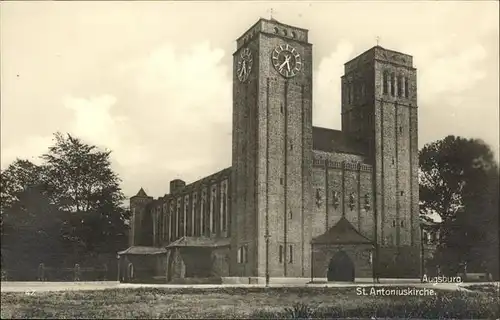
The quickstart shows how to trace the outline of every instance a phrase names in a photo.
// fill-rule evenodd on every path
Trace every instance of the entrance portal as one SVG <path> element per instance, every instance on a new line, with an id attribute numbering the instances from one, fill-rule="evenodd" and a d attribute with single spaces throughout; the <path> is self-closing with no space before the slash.
<path id="1" fill-rule="evenodd" d="M 334 255 L 329 264 L 327 276 L 328 281 L 354 282 L 355 276 L 354 265 L 348 255 L 343 251 L 339 251 Z"/>

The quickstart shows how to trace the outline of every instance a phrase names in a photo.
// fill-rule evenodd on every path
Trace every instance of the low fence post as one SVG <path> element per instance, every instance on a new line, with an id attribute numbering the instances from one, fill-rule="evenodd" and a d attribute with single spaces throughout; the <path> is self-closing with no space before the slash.
<path id="1" fill-rule="evenodd" d="M 74 281 L 80 281 L 80 266 L 79 264 L 75 264 L 74 271 Z"/>
<path id="2" fill-rule="evenodd" d="M 38 280 L 40 281 L 44 281 L 45 279 L 45 274 L 44 276 L 45 270 L 44 263 L 40 263 L 38 269 Z"/>
<path id="3" fill-rule="evenodd" d="M 121 279 L 121 273 L 120 266 L 121 268 L 120 258 L 121 257 L 117 256 L 117 274 L 118 282 L 122 282 Z"/>
<path id="4" fill-rule="evenodd" d="M 103 280 L 106 281 L 107 281 L 108 269 L 106 262 L 104 265 L 104 275 Z"/>

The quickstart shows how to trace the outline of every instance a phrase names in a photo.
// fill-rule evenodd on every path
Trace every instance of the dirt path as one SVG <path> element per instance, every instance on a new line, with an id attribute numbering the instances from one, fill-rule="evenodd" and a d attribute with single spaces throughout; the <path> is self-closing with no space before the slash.
<path id="1" fill-rule="evenodd" d="M 102 282 L 1 282 L 1 292 L 25 292 L 28 294 L 32 292 L 65 291 L 102 290 L 117 288 L 139 288 L 143 287 L 162 288 L 190 288 L 194 287 L 199 288 L 243 287 L 264 287 L 260 284 L 250 285 L 235 284 L 209 285 L 182 285 L 160 284 L 133 284 L 121 283 L 114 281 L 104 281 Z M 499 286 L 499 282 L 493 283 L 464 283 L 459 285 L 451 283 L 442 283 L 434 285 L 430 283 L 399 282 L 395 283 L 368 284 L 352 283 L 336 283 L 314 284 L 270 284 L 271 287 L 365 287 L 390 287 L 394 286 L 401 287 L 432 288 L 436 289 L 453 291 L 458 290 L 467 290 L 466 288 L 471 285 L 492 284 Z"/>

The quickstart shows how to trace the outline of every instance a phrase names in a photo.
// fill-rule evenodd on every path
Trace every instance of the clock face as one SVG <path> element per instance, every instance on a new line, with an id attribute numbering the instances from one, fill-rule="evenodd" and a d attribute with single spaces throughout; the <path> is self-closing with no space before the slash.
<path id="1" fill-rule="evenodd" d="M 237 65 L 237 76 L 241 83 L 247 80 L 251 72 L 252 68 L 253 60 L 252 56 L 251 51 L 249 48 L 245 48 L 241 51 L 240 56 Z"/>
<path id="2" fill-rule="evenodd" d="M 283 44 L 285 45 L 280 45 L 275 48 L 272 53 L 272 61 L 273 65 L 278 72 L 283 76 L 288 78 L 294 76 L 301 70 L 302 64 L 301 58 L 299 54 L 296 49 L 288 44 Z"/>

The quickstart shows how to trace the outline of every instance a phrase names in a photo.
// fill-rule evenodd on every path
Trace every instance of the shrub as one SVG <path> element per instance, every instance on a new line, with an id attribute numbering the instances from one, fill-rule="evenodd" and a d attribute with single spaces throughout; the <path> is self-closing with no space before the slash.
<path id="1" fill-rule="evenodd" d="M 311 319 L 314 315 L 314 311 L 307 305 L 303 303 L 295 303 L 292 308 L 285 308 L 284 313 L 289 317 L 293 319 Z"/>

